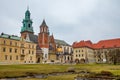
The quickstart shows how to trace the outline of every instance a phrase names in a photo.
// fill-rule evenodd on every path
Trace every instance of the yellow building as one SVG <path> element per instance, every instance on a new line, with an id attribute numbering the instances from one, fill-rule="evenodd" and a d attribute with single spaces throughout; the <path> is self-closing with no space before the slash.
<path id="1" fill-rule="evenodd" d="M 94 48 L 93 50 L 91 41 L 81 41 L 77 43 L 75 43 L 77 42 L 73 43 L 73 61 L 75 61 L 77 63 L 94 63 L 95 62 L 94 53 Z"/>
<path id="2" fill-rule="evenodd" d="M 73 50 L 72 46 L 67 43 L 63 40 L 59 40 L 57 39 L 55 40 L 56 44 L 56 47 L 57 51 L 56 55 L 57 57 L 57 61 L 58 59 L 60 63 L 71 63 L 73 60 Z"/>
<path id="3" fill-rule="evenodd" d="M 95 62 L 94 57 L 94 53 L 93 49 L 86 47 L 77 47 L 79 48 L 74 48 L 73 54 L 74 53 L 73 57 L 73 61 L 75 61 L 77 63 L 90 63 Z"/>
<path id="4" fill-rule="evenodd" d="M 36 44 L 32 42 L 27 41 L 19 37 L 14 35 L 10 35 L 2 33 L 1 32 L 0 39 L 0 64 L 18 64 L 22 63 L 20 64 L 27 63 L 36 63 Z"/>
<path id="5" fill-rule="evenodd" d="M 118 38 L 114 39 L 102 40 L 97 43 L 94 43 L 94 44 L 90 41 L 86 41 L 74 42 L 73 45 L 73 61 L 80 63 L 95 63 L 93 62 L 98 63 L 115 63 L 113 64 L 118 63 L 120 63 L 120 57 L 119 59 L 120 55 L 120 38 Z"/>

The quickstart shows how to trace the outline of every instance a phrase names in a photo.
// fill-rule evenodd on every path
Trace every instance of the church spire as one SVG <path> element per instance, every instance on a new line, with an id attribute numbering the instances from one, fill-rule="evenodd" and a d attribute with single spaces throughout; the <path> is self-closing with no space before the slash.
<path id="1" fill-rule="evenodd" d="M 30 12 L 28 6 L 27 9 L 25 13 L 25 17 L 22 22 L 23 24 L 22 28 L 21 29 L 21 36 L 22 34 L 23 33 L 27 33 L 25 32 L 29 33 L 33 33 L 32 34 L 34 33 L 33 29 L 32 24 L 33 23 L 30 17 Z"/>
<path id="2" fill-rule="evenodd" d="M 45 19 L 43 19 L 43 21 L 40 27 L 48 27 L 46 24 Z"/>
<path id="3" fill-rule="evenodd" d="M 27 11 L 25 13 L 25 19 L 28 19 L 29 21 L 30 17 L 30 12 L 28 7 L 27 6 Z"/>
<path id="4" fill-rule="evenodd" d="M 45 33 L 49 34 L 49 29 L 47 25 L 46 24 L 45 19 L 43 19 L 43 21 L 41 25 L 40 26 L 40 33 Z"/>

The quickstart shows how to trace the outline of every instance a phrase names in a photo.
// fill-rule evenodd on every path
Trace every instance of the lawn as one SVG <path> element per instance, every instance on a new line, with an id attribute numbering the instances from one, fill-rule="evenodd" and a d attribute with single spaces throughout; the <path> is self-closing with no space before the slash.
<path id="1" fill-rule="evenodd" d="M 74 67 L 76 72 L 82 71 L 83 70 L 87 70 L 91 72 L 95 72 L 97 73 L 103 71 L 109 71 L 113 73 L 115 75 L 120 75 L 120 65 L 116 65 L 100 64 L 87 64 L 71 65 L 58 65 L 52 64 L 54 65 L 50 64 L 22 64 L 20 65 L 0 65 L 0 78 L 11 77 L 15 77 L 26 76 L 32 73 L 33 74 L 38 74 L 42 73 L 46 74 L 54 72 L 62 72 L 67 71 L 69 67 Z M 56 76 L 50 76 L 46 79 L 40 79 L 43 80 L 53 80 L 54 77 L 54 80 L 65 80 L 70 79 L 68 80 L 73 80 L 73 78 L 77 75 L 73 74 L 72 75 L 68 75 Z M 24 79 L 27 80 L 41 80 L 39 79 Z"/>

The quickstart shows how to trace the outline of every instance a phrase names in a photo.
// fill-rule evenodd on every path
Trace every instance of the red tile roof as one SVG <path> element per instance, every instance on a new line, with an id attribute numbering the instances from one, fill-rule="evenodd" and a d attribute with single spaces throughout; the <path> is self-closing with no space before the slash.
<path id="1" fill-rule="evenodd" d="M 87 47 L 92 48 L 92 42 L 90 40 L 86 41 L 83 40 L 79 42 L 74 42 L 72 46 L 75 48 L 82 47 Z"/>
<path id="2" fill-rule="evenodd" d="M 90 40 L 86 41 L 83 40 L 79 42 L 74 42 L 72 46 L 73 46 L 73 48 L 86 47 L 92 48 L 95 49 L 107 48 L 111 48 L 120 47 L 120 38 L 118 38 L 116 39 L 102 40 L 97 43 L 93 44 Z"/>

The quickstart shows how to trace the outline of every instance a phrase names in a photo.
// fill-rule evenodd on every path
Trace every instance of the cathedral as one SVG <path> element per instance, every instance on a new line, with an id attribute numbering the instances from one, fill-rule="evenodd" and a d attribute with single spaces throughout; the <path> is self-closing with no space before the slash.
<path id="1" fill-rule="evenodd" d="M 47 62 L 56 61 L 56 59 L 59 60 L 61 59 L 61 62 L 64 62 L 72 60 L 71 53 L 72 55 L 72 46 L 68 45 L 65 41 L 61 40 L 54 39 L 53 33 L 52 35 L 50 35 L 49 28 L 46 23 L 44 19 L 42 23 L 39 27 L 39 31 L 40 31 L 37 36 L 36 34 L 35 36 L 32 24 L 33 23 L 30 17 L 31 14 L 29 10 L 27 8 L 27 11 L 25 13 L 25 17 L 22 22 L 23 26 L 21 28 L 21 37 L 29 41 L 33 42 L 37 44 L 37 49 L 36 47 L 37 51 L 36 49 L 37 61 L 38 63 L 42 61 L 43 62 Z M 61 54 L 56 54 L 58 53 L 57 50 L 58 46 L 57 44 L 62 47 L 58 47 L 61 48 Z M 66 53 L 68 54 L 63 54 Z M 62 54 L 62 58 L 61 56 Z"/>
<path id="2" fill-rule="evenodd" d="M 72 46 L 67 43 L 64 40 L 54 39 L 53 33 L 52 35 L 50 35 L 49 28 L 46 23 L 44 19 L 43 20 L 43 21 L 38 28 L 39 29 L 39 33 L 37 34 L 38 35 L 34 34 L 34 30 L 32 25 L 33 23 L 33 22 L 31 18 L 31 14 L 29 10 L 28 8 L 25 13 L 25 17 L 22 22 L 22 25 L 20 33 L 22 35 L 19 37 L 15 35 L 5 34 L 6 33 L 1 33 L 0 38 L 0 63 L 5 64 L 3 63 L 9 64 L 7 63 L 14 64 L 25 64 L 42 63 L 70 63 L 73 59 L 73 50 Z M 10 54 L 11 53 L 13 54 Z M 19 54 L 16 54 L 17 53 Z"/>
<path id="3" fill-rule="evenodd" d="M 36 34 L 35 36 L 32 24 L 33 23 L 30 17 L 30 15 L 31 15 L 29 10 L 27 8 L 27 11 L 25 13 L 25 19 L 24 17 L 22 24 L 23 22 L 23 25 L 21 29 L 21 33 L 20 31 L 21 35 L 21 37 L 37 44 L 37 48 L 38 50 L 37 51 L 41 50 L 43 56 L 42 57 L 43 60 L 46 61 L 47 61 L 49 57 L 48 53 L 49 55 L 49 50 L 51 50 L 53 54 L 55 54 L 56 46 L 54 39 L 54 36 L 49 34 L 49 28 L 46 23 L 44 19 L 43 21 L 39 28 L 40 30 L 40 31 L 37 36 Z"/>

